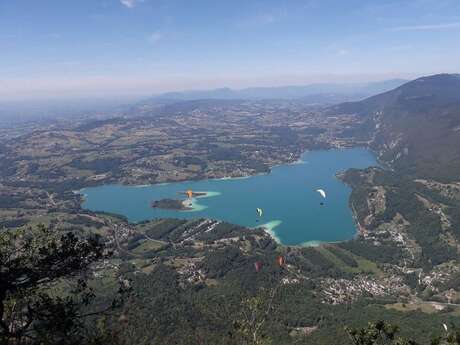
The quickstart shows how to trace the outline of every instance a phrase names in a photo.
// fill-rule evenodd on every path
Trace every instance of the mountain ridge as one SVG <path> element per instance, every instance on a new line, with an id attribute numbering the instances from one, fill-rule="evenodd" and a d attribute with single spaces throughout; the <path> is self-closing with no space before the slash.
<path id="1" fill-rule="evenodd" d="M 370 145 L 379 155 L 380 159 L 392 165 L 409 176 L 438 179 L 445 181 L 457 180 L 460 172 L 460 74 L 438 74 L 416 79 L 390 91 L 368 98 L 362 101 L 343 103 L 330 108 L 328 112 L 338 114 L 358 114 L 366 119 L 364 123 L 359 130 L 369 136 Z"/>
<path id="2" fill-rule="evenodd" d="M 400 78 L 381 81 L 365 83 L 318 83 L 303 85 L 292 85 L 272 87 L 252 87 L 241 89 L 232 89 L 227 87 L 208 90 L 188 90 L 176 92 L 169 92 L 157 95 L 147 99 L 146 102 L 168 102 L 205 99 L 230 99 L 251 100 L 274 99 L 300 99 L 318 95 L 328 100 L 328 94 L 332 100 L 342 95 L 342 102 L 346 96 L 350 99 L 360 99 L 389 90 L 408 81 Z"/>
<path id="3" fill-rule="evenodd" d="M 451 102 L 455 103 L 460 102 L 460 74 L 437 74 L 423 77 L 408 82 L 396 88 L 370 97 L 361 101 L 355 102 L 347 102 L 336 105 L 333 109 L 336 111 L 347 111 L 364 112 L 373 107 L 377 107 L 381 108 L 395 105 L 398 101 L 400 106 L 403 105 L 407 106 L 417 102 L 419 106 L 433 106 L 433 97 L 439 98 L 438 100 L 443 105 Z M 459 88 L 456 93 L 455 88 Z M 403 100 L 406 104 L 401 104 Z"/>

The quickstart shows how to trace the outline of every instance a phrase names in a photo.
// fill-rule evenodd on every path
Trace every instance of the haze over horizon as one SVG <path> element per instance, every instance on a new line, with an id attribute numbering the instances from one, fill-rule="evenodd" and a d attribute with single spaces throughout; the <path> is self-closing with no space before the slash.
<path id="1" fill-rule="evenodd" d="M 0 2 L 0 20 L 3 25 L 0 34 L 0 46 L 3 53 L 0 59 L 0 101 L 14 101 L 36 99 L 57 99 L 95 97 L 140 97 L 170 91 L 227 87 L 239 89 L 254 86 L 302 85 L 311 83 L 364 82 L 398 78 L 411 79 L 424 75 L 444 72 L 453 73 L 460 71 L 460 48 L 457 43 L 460 32 L 460 2 L 453 0 L 389 0 L 385 4 L 360 0 L 292 1 L 285 5 L 273 0 L 245 2 L 238 0 L 228 3 L 218 3 L 208 0 L 197 1 L 191 8 L 185 0 L 83 0 L 71 3 L 54 0 L 46 0 L 39 3 L 22 0 L 4 1 Z"/>

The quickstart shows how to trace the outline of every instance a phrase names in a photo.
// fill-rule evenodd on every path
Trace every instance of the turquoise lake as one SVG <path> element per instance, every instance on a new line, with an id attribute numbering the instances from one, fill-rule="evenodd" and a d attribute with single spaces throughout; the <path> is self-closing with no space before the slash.
<path id="1" fill-rule="evenodd" d="M 312 244 L 352 239 L 357 232 L 349 205 L 350 188 L 336 178 L 336 174 L 349 168 L 364 168 L 378 165 L 373 154 L 364 148 L 305 152 L 297 163 L 274 167 L 269 174 L 252 176 L 247 178 L 206 180 L 143 186 L 104 185 L 97 187 L 86 188 L 81 191 L 86 197 L 82 207 L 94 211 L 103 211 L 125 215 L 132 223 L 149 219 L 169 217 L 174 218 L 211 218 L 250 227 L 265 226 L 279 242 L 289 245 Z M 187 198 L 179 193 L 189 189 L 198 192 L 209 192 L 208 196 L 192 198 L 193 210 L 179 211 L 154 209 L 150 207 L 151 201 L 165 198 L 182 199 Z M 315 190 L 322 189 L 327 193 L 326 200 Z M 255 208 L 261 208 L 264 212 L 260 220 Z"/>

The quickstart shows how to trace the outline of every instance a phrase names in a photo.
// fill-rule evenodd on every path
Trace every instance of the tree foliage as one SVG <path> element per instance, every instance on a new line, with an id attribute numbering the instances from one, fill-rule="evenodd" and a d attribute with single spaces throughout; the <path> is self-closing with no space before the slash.
<path id="1" fill-rule="evenodd" d="M 58 342 L 64 344 L 76 342 L 80 337 L 79 333 L 83 325 L 82 307 L 88 305 L 94 297 L 94 292 L 87 286 L 87 278 L 84 274 L 92 263 L 100 259 L 105 255 L 103 242 L 97 237 L 81 239 L 71 233 L 65 233 L 59 236 L 42 226 L 26 231 L 4 232 L 0 234 L 0 344 L 20 344 L 27 340 L 27 343 L 49 343 Z M 57 286 L 65 278 L 75 281 L 73 289 L 64 293 L 56 294 L 51 293 L 51 288 Z"/>
<path id="2" fill-rule="evenodd" d="M 397 336 L 400 327 L 381 320 L 376 322 L 369 322 L 367 326 L 359 329 L 346 327 L 345 329 L 354 345 L 419 345 L 419 343 L 411 339 L 407 339 Z M 447 328 L 444 334 L 440 336 L 434 337 L 430 340 L 430 345 L 460 345 L 460 332 L 453 325 L 450 330 Z"/>

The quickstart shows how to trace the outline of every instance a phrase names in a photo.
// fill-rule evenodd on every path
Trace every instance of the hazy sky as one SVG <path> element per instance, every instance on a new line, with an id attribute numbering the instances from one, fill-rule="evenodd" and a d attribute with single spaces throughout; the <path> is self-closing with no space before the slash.
<path id="1" fill-rule="evenodd" d="M 377 80 L 398 76 L 408 77 L 441 72 L 460 72 L 460 0 L 193 0 L 0 0 L 0 100 L 8 99 L 147 94 L 171 90 L 228 86 L 233 87 L 264 85 L 298 84 L 314 82 Z"/>

